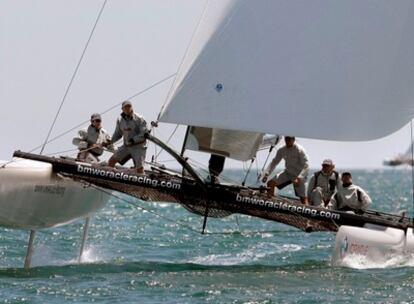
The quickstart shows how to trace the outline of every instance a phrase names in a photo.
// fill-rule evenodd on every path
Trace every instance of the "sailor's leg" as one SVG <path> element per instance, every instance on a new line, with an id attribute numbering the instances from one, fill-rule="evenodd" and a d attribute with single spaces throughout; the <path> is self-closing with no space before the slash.
<path id="1" fill-rule="evenodd" d="M 83 251 L 84 253 L 87 238 L 89 226 L 90 221 L 90 217 L 87 217 L 85 220 L 84 226 L 83 228 L 82 239 L 80 251 L 78 262 L 81 263 L 82 261 Z"/>
<path id="2" fill-rule="evenodd" d="M 108 166 L 111 167 L 115 167 L 115 166 L 117 162 L 117 160 L 113 157 L 115 156 L 111 156 L 111 157 L 108 161 Z"/>
<path id="3" fill-rule="evenodd" d="M 284 171 L 280 173 L 275 177 L 268 182 L 267 185 L 270 188 L 268 193 L 273 196 L 276 186 L 279 190 L 282 189 L 292 183 L 292 177 L 285 171 Z"/>
<path id="4" fill-rule="evenodd" d="M 316 187 L 311 193 L 310 200 L 310 204 L 314 206 L 320 207 L 324 207 L 324 199 L 321 187 Z"/>
<path id="5" fill-rule="evenodd" d="M 99 162 L 99 160 L 96 156 L 89 152 L 87 152 L 86 162 L 87 160 L 87 162 L 95 164 Z"/>
<path id="6" fill-rule="evenodd" d="M 77 160 L 84 161 L 86 160 L 88 153 L 87 151 L 81 151 L 83 152 L 79 152 L 77 156 Z"/>
<path id="7" fill-rule="evenodd" d="M 219 176 L 222 172 L 224 168 L 225 158 L 225 157 L 213 154 L 211 154 L 208 167 L 210 176 L 211 183 L 213 183 L 217 182 L 218 175 Z"/>
<path id="8" fill-rule="evenodd" d="M 274 194 L 275 189 L 277 185 L 275 178 L 272 179 L 267 182 L 267 187 L 269 188 L 268 191 L 268 195 L 273 196 Z"/>
<path id="9" fill-rule="evenodd" d="M 131 147 L 129 147 L 130 153 L 132 157 L 136 170 L 138 174 L 145 174 L 144 167 L 146 155 L 146 152 L 147 148 L 142 144 L 138 144 L 140 145 L 135 145 Z"/>
<path id="10" fill-rule="evenodd" d="M 108 166 L 113 167 L 115 167 L 116 163 L 120 162 L 123 165 L 129 158 L 129 154 L 125 146 L 122 146 L 112 155 L 108 161 Z"/>
<path id="11" fill-rule="evenodd" d="M 30 233 L 29 241 L 27 249 L 27 251 L 25 259 L 24 267 L 27 271 L 29 269 L 31 265 L 31 261 L 33 253 L 33 247 L 35 235 L 36 230 L 31 230 Z"/>
<path id="12" fill-rule="evenodd" d="M 308 199 L 306 195 L 306 190 L 305 179 L 300 179 L 300 180 L 299 184 L 294 186 L 295 193 L 300 199 L 302 203 L 303 204 L 308 205 Z"/>

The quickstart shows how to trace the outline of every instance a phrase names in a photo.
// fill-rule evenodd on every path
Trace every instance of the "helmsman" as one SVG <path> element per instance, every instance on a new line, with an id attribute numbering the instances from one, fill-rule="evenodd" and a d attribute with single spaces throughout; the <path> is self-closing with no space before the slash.
<path id="1" fill-rule="evenodd" d="M 87 128 L 83 129 L 78 132 L 78 136 L 73 139 L 72 143 L 78 147 L 80 151 L 78 154 L 77 159 L 80 160 L 95 163 L 99 162 L 99 157 L 104 153 L 104 147 L 111 151 L 114 151 L 114 147 L 111 143 L 111 138 L 107 131 L 102 127 L 102 119 L 100 114 L 95 113 L 91 115 L 91 123 Z"/>

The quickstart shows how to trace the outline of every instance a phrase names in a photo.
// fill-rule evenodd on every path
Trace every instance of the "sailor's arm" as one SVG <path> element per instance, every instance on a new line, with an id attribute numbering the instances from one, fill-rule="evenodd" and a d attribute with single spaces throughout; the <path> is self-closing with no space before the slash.
<path id="1" fill-rule="evenodd" d="M 368 209 L 372 202 L 371 198 L 369 196 L 362 188 L 358 187 L 358 191 L 360 191 L 361 201 L 361 209 L 364 210 Z"/>
<path id="2" fill-rule="evenodd" d="M 307 193 L 308 198 L 310 198 L 313 190 L 314 190 L 315 186 L 315 177 L 314 175 L 310 178 L 308 186 Z"/>
<path id="3" fill-rule="evenodd" d="M 133 143 L 143 143 L 145 140 L 145 133 L 148 132 L 147 123 L 143 117 L 141 115 L 139 124 L 137 128 L 138 130 L 137 134 L 131 139 L 133 139 Z"/>
<path id="4" fill-rule="evenodd" d="M 108 151 L 115 152 L 115 147 L 112 142 L 111 137 L 105 130 L 103 133 L 103 138 L 104 136 L 102 143 L 103 141 L 102 146 L 106 147 Z"/>
<path id="5" fill-rule="evenodd" d="M 83 129 L 78 131 L 78 136 L 74 138 L 73 139 L 72 141 L 73 145 L 77 146 L 80 150 L 83 150 L 88 148 L 87 137 L 87 131 Z"/>
<path id="6" fill-rule="evenodd" d="M 122 138 L 122 131 L 120 127 L 120 120 L 118 119 L 116 123 L 116 127 L 114 132 L 111 138 L 112 143 L 114 143 L 118 141 L 118 140 Z"/>
<path id="7" fill-rule="evenodd" d="M 305 151 L 304 150 L 300 150 L 299 152 L 300 156 L 300 160 L 302 167 L 302 169 L 298 176 L 298 178 L 302 179 L 304 178 L 308 175 L 309 169 L 309 164 L 308 157 Z"/>
<path id="8" fill-rule="evenodd" d="M 336 192 L 332 197 L 328 205 L 329 210 L 330 209 L 337 210 L 338 208 L 339 203 L 338 200 L 338 193 Z"/>
<path id="9" fill-rule="evenodd" d="M 273 172 L 276 167 L 280 162 L 281 161 L 283 156 L 282 153 L 281 149 L 279 149 L 276 154 L 276 155 L 271 162 L 264 172 L 263 181 L 264 182 L 266 181 L 268 176 Z"/>
<path id="10" fill-rule="evenodd" d="M 265 172 L 269 175 L 271 174 L 283 158 L 283 154 L 281 149 L 279 149 L 276 154 L 276 155 L 272 160 L 268 167 L 267 168 Z"/>

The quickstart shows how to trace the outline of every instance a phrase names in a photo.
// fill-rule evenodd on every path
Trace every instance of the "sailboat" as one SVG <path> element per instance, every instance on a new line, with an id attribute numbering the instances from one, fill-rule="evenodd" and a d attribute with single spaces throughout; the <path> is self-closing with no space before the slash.
<path id="1" fill-rule="evenodd" d="M 265 134 L 292 135 L 305 138 L 341 141 L 368 141 L 389 135 L 407 124 L 414 116 L 413 97 L 414 63 L 414 5 L 410 0 L 378 1 L 355 0 L 341 1 L 224 0 L 208 1 L 196 31 L 154 128 L 161 122 L 188 126 L 182 152 L 178 153 L 151 133 L 146 133 L 146 138 L 168 152 L 182 167 L 182 171 L 171 170 L 165 165 L 152 163 L 144 175 L 82 162 L 68 158 L 52 157 L 18 151 L 14 152 L 14 162 L 29 161 L 22 174 L 29 179 L 36 166 L 45 166 L 50 176 L 57 176 L 67 183 L 80 185 L 82 193 L 103 189 L 118 191 L 143 200 L 177 203 L 204 218 L 203 231 L 209 217 L 222 217 L 238 213 L 287 224 L 307 232 L 328 231 L 337 233 L 334 260 L 339 261 L 348 255 L 357 253 L 386 256 L 390 252 L 412 251 L 414 247 L 412 219 L 402 215 L 395 215 L 372 211 L 358 214 L 303 205 L 296 199 L 282 196 L 268 197 L 262 187 L 233 184 L 206 183 L 185 157 L 186 148 L 243 160 L 253 158 L 262 144 Z M 5 188 L 0 197 L 0 209 L 7 208 L 6 201 L 20 191 L 18 185 L 14 188 Z M 102 207 L 87 203 L 88 208 L 71 218 L 82 218 Z M 32 185 L 24 195 L 29 206 L 32 202 L 31 193 L 37 188 Z M 10 172 L 0 170 L 3 180 L 7 180 Z M 56 216 L 57 224 L 65 224 L 68 219 L 61 221 Z"/>
<path id="2" fill-rule="evenodd" d="M 383 161 L 383 165 L 385 166 L 389 166 L 393 167 L 397 166 L 404 165 L 414 166 L 414 163 L 412 159 L 412 145 L 410 145 L 410 146 L 404 154 L 400 154 L 390 159 L 386 159 Z"/>

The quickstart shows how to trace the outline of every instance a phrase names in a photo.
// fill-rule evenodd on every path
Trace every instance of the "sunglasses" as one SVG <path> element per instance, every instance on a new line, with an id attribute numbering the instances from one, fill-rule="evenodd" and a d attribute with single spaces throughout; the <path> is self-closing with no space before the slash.
<path id="1" fill-rule="evenodd" d="M 95 122 L 100 123 L 102 121 L 99 119 L 95 119 L 97 120 L 92 120 L 92 122 Z"/>

